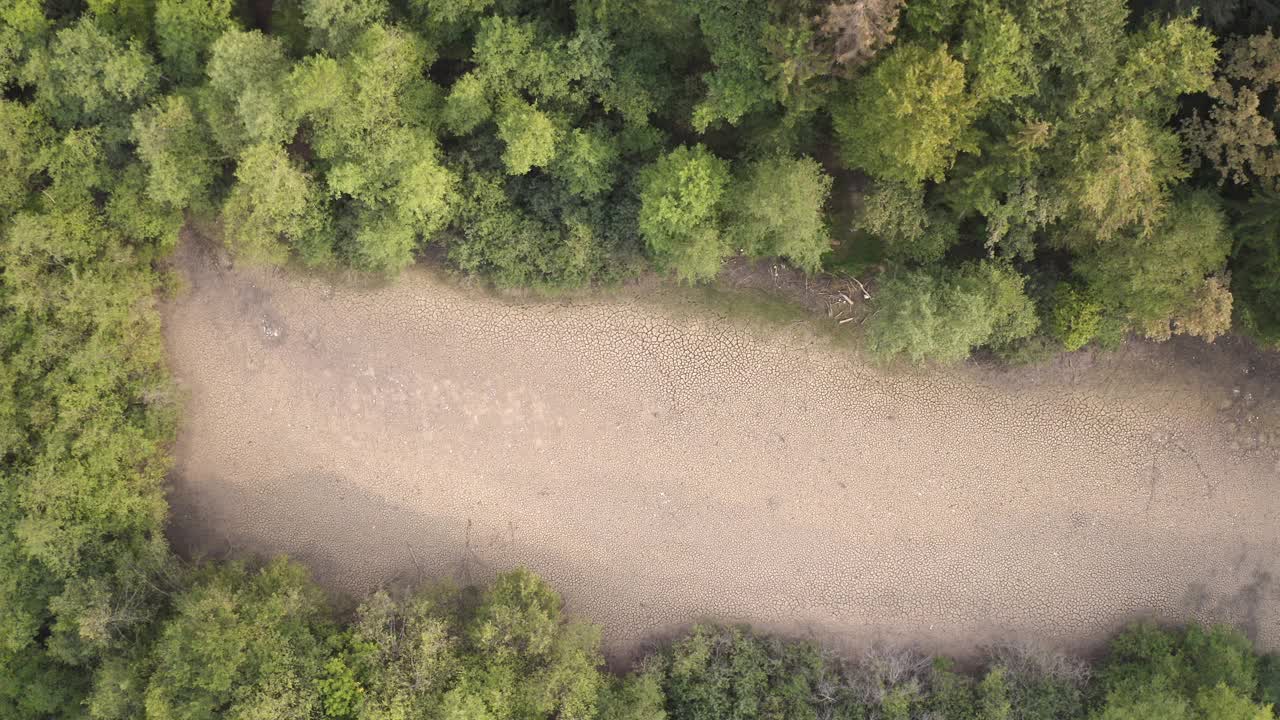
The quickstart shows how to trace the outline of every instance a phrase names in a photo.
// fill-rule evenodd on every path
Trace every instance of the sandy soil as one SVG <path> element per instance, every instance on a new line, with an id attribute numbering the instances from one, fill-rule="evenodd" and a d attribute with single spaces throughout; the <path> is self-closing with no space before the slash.
<path id="1" fill-rule="evenodd" d="M 1239 622 L 1266 647 L 1280 648 L 1280 495 L 1276 369 L 1240 351 L 1188 343 L 1134 349 L 1102 359 L 1078 354 L 1041 369 L 1007 373 L 966 367 L 949 373 L 876 370 L 803 324 L 765 328 L 727 319 L 680 291 L 645 288 L 552 302 L 498 298 L 422 272 L 410 272 L 389 288 L 367 289 L 238 269 L 188 243 L 179 258 L 189 288 L 165 307 L 166 339 L 186 405 L 172 488 L 174 544 L 187 554 L 287 553 L 309 563 L 322 584 L 356 594 L 385 583 L 444 578 L 466 583 L 521 564 L 540 572 L 562 589 L 571 611 L 603 622 L 609 650 L 619 659 L 701 617 L 748 621 L 772 630 L 854 645 L 885 638 L 961 655 L 996 638 L 1032 638 L 1083 651 L 1125 622 L 1141 617 Z"/>

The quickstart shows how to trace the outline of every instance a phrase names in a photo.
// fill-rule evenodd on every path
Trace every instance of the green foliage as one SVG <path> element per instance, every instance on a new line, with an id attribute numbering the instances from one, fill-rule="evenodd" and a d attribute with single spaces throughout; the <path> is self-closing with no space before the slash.
<path id="1" fill-rule="evenodd" d="M 202 77 L 205 64 L 208 60 L 210 47 L 225 32 L 236 26 L 231 16 L 233 5 L 232 0 L 155 0 L 155 33 L 159 53 L 165 64 L 165 71 L 172 81 L 182 84 L 192 82 Z"/>
<path id="2" fill-rule="evenodd" d="M 1041 0 L 1022 4 L 1021 23 L 1029 31 L 1037 48 L 1037 61 L 1090 86 L 1096 86 L 1108 80 L 1116 70 L 1124 44 L 1124 29 L 1129 13 L 1125 0 Z"/>
<path id="3" fill-rule="evenodd" d="M 430 117 L 423 114 L 436 105 L 437 88 L 422 77 L 419 70 L 432 56 L 422 38 L 398 28 L 375 25 L 356 38 L 349 53 L 340 57 L 313 56 L 294 70 L 289 82 L 295 109 L 301 119 L 312 152 L 326 164 L 323 181 L 331 198 L 352 208 L 338 249 L 353 266 L 365 270 L 393 274 L 411 263 L 422 238 L 429 238 L 443 228 L 456 212 L 458 177 L 442 164 Z"/>
<path id="4" fill-rule="evenodd" d="M 1177 136 L 1141 120 L 1131 119 L 1114 122 L 1099 139 L 1083 146 L 1074 162 L 1075 170 L 1068 184 L 1069 191 L 1085 222 L 1083 226 L 1089 236 L 1101 241 L 1109 240 L 1126 227 L 1135 226 L 1143 233 L 1150 233 L 1163 217 L 1173 185 L 1187 176 Z"/>
<path id="5" fill-rule="evenodd" d="M 174 208 L 202 207 L 207 203 L 211 185 L 218 174 L 219 166 L 211 157 L 214 151 L 212 137 L 186 96 L 171 95 L 134 116 L 134 135 L 138 156 L 148 167 L 147 194 L 154 202 L 165 203 Z"/>
<path id="6" fill-rule="evenodd" d="M 172 407 L 165 401 L 162 353 L 153 298 L 154 276 L 96 211 L 82 207 L 49 208 L 54 214 L 24 213 L 15 218 L 4 238 L 5 362 L 14 380 L 16 420 L 22 442 L 11 448 L 12 507 L 19 513 L 9 527 L 27 562 L 35 562 L 60 584 L 84 572 L 109 571 L 115 561 L 146 546 L 148 536 L 159 528 L 165 513 L 161 484 L 167 465 L 163 444 L 171 429 Z"/>
<path id="7" fill-rule="evenodd" d="M 457 134 L 468 134 L 491 117 L 493 110 L 487 95 L 484 80 L 476 73 L 468 73 L 459 78 L 451 87 L 443 111 L 444 123 L 449 130 Z"/>
<path id="8" fill-rule="evenodd" d="M 662 684 L 662 664 L 655 660 L 647 660 L 639 670 L 628 676 L 621 678 L 609 678 L 605 682 L 599 702 L 597 717 L 613 720 L 666 720 L 667 714 L 665 709 L 666 699 Z"/>
<path id="9" fill-rule="evenodd" d="M 506 286 L 579 286 L 618 271 L 625 253 L 620 250 L 630 241 L 635 223 L 634 203 L 625 202 L 614 205 L 581 205 L 563 199 L 563 192 L 544 178 L 507 178 L 505 173 L 474 170 L 465 176 L 461 193 L 464 199 L 459 215 L 462 236 L 449 243 L 449 259 L 466 272 L 483 273 Z M 565 206 L 564 213 L 547 212 Z"/>
<path id="10" fill-rule="evenodd" d="M 1031 44 L 1014 14 L 994 0 L 985 0 L 974 4 L 966 21 L 963 41 L 958 53 L 970 77 L 969 90 L 979 104 L 1009 101 L 1035 93 L 1038 81 Z"/>
<path id="11" fill-rule="evenodd" d="M 1274 708 L 1280 708 L 1280 654 L 1272 653 L 1260 657 L 1258 665 L 1259 681 L 1259 691 L 1258 695 L 1262 703 L 1270 705 Z"/>
<path id="12" fill-rule="evenodd" d="M 789 720 L 802 720 L 815 717 L 813 705 L 818 684 L 824 680 L 825 668 L 817 648 L 806 644 L 785 643 L 774 639 L 757 637 L 745 628 L 718 628 L 700 625 L 671 647 L 663 656 L 666 677 L 664 683 L 668 712 L 674 720 L 701 720 L 775 718 Z"/>
<path id="13" fill-rule="evenodd" d="M 227 199 L 222 212 L 227 242 L 238 256 L 255 263 L 282 264 L 288 259 L 290 246 L 295 247 L 305 263 L 321 266 L 330 260 L 332 241 L 325 237 L 328 231 L 323 199 L 314 181 L 278 146 L 264 144 L 251 147 L 238 159 L 235 185 Z"/>
<path id="14" fill-rule="evenodd" d="M 603 125 L 597 125 L 587 129 L 575 128 L 567 136 L 555 164 L 551 169 L 552 173 L 564 181 L 569 192 L 585 199 L 592 199 L 608 192 L 616 184 L 621 152 L 618 142 Z"/>
<path id="15" fill-rule="evenodd" d="M 1175 111 L 1179 95 L 1205 92 L 1210 86 L 1218 56 L 1213 33 L 1188 18 L 1180 18 L 1166 23 L 1150 23 L 1143 31 L 1129 38 L 1129 47 L 1114 85 L 1119 104 L 1135 114 L 1157 122 L 1165 122 Z"/>
<path id="16" fill-rule="evenodd" d="M 149 265 L 173 239 L 143 193 L 141 168 L 121 152 L 131 109 L 149 98 L 153 68 L 137 47 L 122 45 L 84 18 L 61 29 L 46 48 L 43 25 L 29 23 L 22 47 L 33 54 L 25 69 L 32 105 L 11 99 L 0 106 L 5 139 L 0 152 L 6 175 L 0 190 L 0 496 L 0 715 L 7 717 L 73 717 L 79 715 L 97 660 L 129 649 L 131 640 L 145 630 L 159 604 L 152 580 L 169 562 L 161 531 L 166 511 L 162 483 L 169 464 L 165 450 L 172 437 L 174 407 L 167 385 L 155 303 L 157 277 Z M 23 25 L 22 4 L 10 5 L 2 17 L 8 31 Z"/>
<path id="17" fill-rule="evenodd" d="M 965 91 L 965 70 L 963 64 L 951 57 L 945 46 L 933 49 L 917 44 L 897 45 L 867 76 L 855 83 L 851 97 L 832 112 L 843 160 L 851 166 L 863 169 L 878 179 L 916 184 L 928 180 L 940 180 L 954 162 L 958 153 L 972 147 L 966 136 L 973 119 L 974 99 Z"/>
<path id="18" fill-rule="evenodd" d="M 1244 330 L 1264 344 L 1272 346 L 1280 345 L 1280 193 L 1266 188 L 1255 192 L 1236 223 L 1235 234 L 1239 243 L 1232 260 L 1234 292 L 1237 300 L 1237 322 Z"/>
<path id="19" fill-rule="evenodd" d="M 422 28 L 427 36 L 443 45 L 460 39 L 477 24 L 483 13 L 494 4 L 494 0 L 410 0 L 409 4 L 416 27 Z"/>
<path id="20" fill-rule="evenodd" d="M 876 237 L 884 244 L 886 256 L 896 261 L 926 264 L 938 261 L 959 238 L 959 229 L 956 223 L 938 208 L 925 208 L 925 189 L 918 185 L 891 182 L 877 183 L 874 190 L 865 197 L 862 213 L 855 220 L 855 227 Z"/>
<path id="21" fill-rule="evenodd" d="M 40 149 L 49 143 L 52 132 L 42 117 L 32 107 L 16 102 L 0 99 L 0 217 L 7 218 L 26 204 L 28 196 L 34 188 L 36 177 L 41 170 Z"/>
<path id="22" fill-rule="evenodd" d="M 145 43 L 153 38 L 154 24 L 153 20 L 156 10 L 154 0 L 86 0 L 87 12 L 92 15 L 99 26 L 115 35 Z"/>
<path id="23" fill-rule="evenodd" d="M 173 602 L 174 616 L 162 623 L 153 652 L 154 670 L 148 679 L 145 695 L 146 716 L 158 720 L 211 720 L 220 716 L 310 718 L 320 705 L 315 681 L 323 671 L 325 639 L 331 630 L 322 596 L 301 567 L 278 560 L 252 574 L 236 563 L 209 568 Z"/>
<path id="24" fill-rule="evenodd" d="M 1171 333 L 1187 331 L 1177 323 L 1182 318 L 1210 313 L 1217 297 L 1203 294 L 1206 277 L 1222 273 L 1231 244 L 1227 219 L 1217 198 L 1207 192 L 1197 192 L 1179 198 L 1172 203 L 1165 219 L 1149 233 L 1117 239 L 1092 249 L 1077 261 L 1077 270 L 1088 284 L 1090 295 L 1107 310 L 1123 314 L 1132 328 L 1152 339 L 1167 339 Z M 1197 333 L 1210 339 L 1226 329 L 1223 325 L 1192 323 Z M 1229 322 L 1230 300 L 1227 300 L 1227 317 L 1221 321 Z"/>
<path id="25" fill-rule="evenodd" d="M 550 164 L 555 155 L 559 132 L 552 118 L 535 107 L 518 99 L 510 99 L 503 103 L 497 118 L 497 134 L 506 146 L 502 156 L 509 175 L 522 175 L 527 173 L 535 166 L 544 167 Z"/>
<path id="26" fill-rule="evenodd" d="M 945 39 L 959 22 L 967 0 L 917 0 L 907 3 L 905 15 L 908 27 L 916 34 L 929 38 Z"/>
<path id="27" fill-rule="evenodd" d="M 641 207 L 638 219 L 639 230 L 659 263 L 673 269 L 681 280 L 692 281 L 709 279 L 718 272 L 722 259 L 730 253 L 729 240 L 721 231 L 722 206 L 730 185 L 729 163 L 715 156 L 701 144 L 692 148 L 682 145 L 643 170 L 639 178 Z"/>
<path id="28" fill-rule="evenodd" d="M 561 718 L 577 720 L 595 717 L 597 701 L 604 685 L 600 672 L 599 630 L 581 623 L 565 623 L 561 616 L 561 598 L 540 579 L 525 571 L 517 571 L 500 576 L 487 592 L 467 628 L 466 638 L 472 654 L 463 660 L 458 681 L 443 697 L 444 717 Z"/>
<path id="29" fill-rule="evenodd" d="M 44 13 L 43 3 L 39 0 L 13 0 L 0 7 L 0 82 L 7 84 L 19 79 L 23 67 L 33 49 L 43 45 L 50 30 L 51 23 Z"/>
<path id="30" fill-rule="evenodd" d="M 132 112 L 143 104 L 155 89 L 158 81 L 158 72 L 152 60 L 136 42 L 123 43 L 104 32 L 88 17 L 56 33 L 47 48 L 36 48 L 21 74 L 23 83 L 36 85 L 35 99 L 37 107 L 60 129 L 102 123 L 108 127 L 125 127 Z"/>
<path id="31" fill-rule="evenodd" d="M 1252 700 L 1257 691 L 1257 658 L 1246 639 L 1235 630 L 1219 626 L 1207 631 L 1195 625 L 1181 632 L 1169 632 L 1141 624 L 1127 630 L 1111 641 L 1109 654 L 1100 667 L 1098 684 L 1102 697 L 1099 709 L 1091 716 L 1100 720 L 1119 720 L 1155 718 L 1270 720 L 1274 717 L 1270 708 Z"/>
<path id="32" fill-rule="evenodd" d="M 706 95 L 693 111 L 692 122 L 695 129 L 703 131 L 720 120 L 735 126 L 747 114 L 762 107 L 773 98 L 766 73 L 770 60 L 760 39 L 768 18 L 766 3 L 742 3 L 723 0 L 695 0 L 691 3 L 715 68 L 701 78 L 706 86 Z"/>
<path id="33" fill-rule="evenodd" d="M 388 3 L 384 0 L 301 0 L 304 26 L 311 32 L 310 42 L 314 48 L 334 53 L 340 53 L 346 50 L 365 29 L 384 20 L 389 13 Z"/>
<path id="34" fill-rule="evenodd" d="M 941 275 L 915 270 L 899 273 L 885 282 L 878 294 L 876 313 L 866 322 L 868 351 L 881 360 L 904 357 L 914 363 L 929 361 L 954 362 L 965 359 L 974 348 L 985 345 L 1004 345 L 1032 335 L 1039 326 L 1034 304 L 1023 292 L 1025 278 L 1003 264 L 986 262 Z"/>
<path id="35" fill-rule="evenodd" d="M 753 256 L 783 256 L 808 273 L 817 271 L 821 264 L 821 257 L 831 246 L 824 216 L 824 209 L 833 181 L 815 160 L 808 158 L 775 158 L 752 163 L 730 191 L 725 234 L 733 244 Z"/>
<path id="36" fill-rule="evenodd" d="M 210 59 L 206 69 L 208 83 L 203 87 L 199 103 L 215 141 L 224 154 L 233 156 L 256 144 L 263 143 L 279 144 L 289 141 L 296 132 L 297 121 L 284 90 L 285 75 L 288 65 L 283 46 L 279 40 L 256 31 L 231 30 L 219 37 L 212 46 Z"/>
<path id="37" fill-rule="evenodd" d="M 1048 327 L 1049 331 L 1062 345 L 1066 351 L 1071 352 L 1082 348 L 1097 336 L 1101 328 L 1103 307 L 1099 302 L 1089 299 L 1084 291 L 1070 284 L 1064 283 L 1057 288 L 1052 299 Z"/>

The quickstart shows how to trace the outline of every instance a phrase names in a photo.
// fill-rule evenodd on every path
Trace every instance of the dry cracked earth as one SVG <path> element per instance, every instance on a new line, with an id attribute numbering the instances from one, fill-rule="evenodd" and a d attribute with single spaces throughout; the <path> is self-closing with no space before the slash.
<path id="1" fill-rule="evenodd" d="M 570 612 L 601 622 L 610 656 L 623 660 L 695 620 L 748 621 L 765 629 L 851 647 L 882 639 L 960 655 L 1000 638 L 1029 639 L 1087 652 L 1118 626 L 1140 617 L 1234 622 L 1273 650 L 1280 641 L 1280 368 L 1238 347 L 1187 342 L 1135 347 L 1107 356 L 1074 355 L 1034 370 L 889 371 L 875 368 L 807 324 L 764 327 L 729 318 L 678 290 L 646 287 L 546 301 L 500 297 L 416 270 L 381 289 L 239 268 L 189 241 L 178 257 L 187 288 L 164 306 L 166 340 L 185 406 L 171 490 L 173 543 L 187 555 L 291 555 L 308 563 L 324 586 L 352 596 L 387 583 L 445 580 L 466 584 L 519 565 L 541 572 L 563 592 Z"/>

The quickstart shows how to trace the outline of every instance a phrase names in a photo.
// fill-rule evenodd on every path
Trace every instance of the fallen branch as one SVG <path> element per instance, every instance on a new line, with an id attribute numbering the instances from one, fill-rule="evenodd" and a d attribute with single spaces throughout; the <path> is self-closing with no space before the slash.
<path id="1" fill-rule="evenodd" d="M 849 279 L 858 285 L 863 295 L 864 299 L 870 300 L 872 297 L 863 284 L 856 278 L 850 276 Z"/>

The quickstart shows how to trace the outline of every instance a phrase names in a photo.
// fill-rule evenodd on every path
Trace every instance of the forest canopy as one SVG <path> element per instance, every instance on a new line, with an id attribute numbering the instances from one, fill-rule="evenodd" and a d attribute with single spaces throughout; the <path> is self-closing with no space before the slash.
<path id="1" fill-rule="evenodd" d="M 776 258 L 808 273 L 852 274 L 881 287 L 864 328 L 876 356 L 953 362 L 982 347 L 1008 359 L 1120 342 L 1131 333 L 1158 341 L 1179 333 L 1212 339 L 1235 328 L 1267 344 L 1280 343 L 1274 184 L 1280 173 L 1275 125 L 1280 45 L 1271 31 L 1272 4 L 1181 0 L 743 0 L 648 0 L 644 2 L 493 0 L 285 0 L 254 4 L 217 0 L 91 0 L 85 4 L 11 0 L 0 19 L 0 75 L 5 83 L 2 205 L 11 217 L 30 212 L 54 181 L 56 147 L 93 153 L 94 162 L 63 162 L 90 193 L 132 189 L 114 205 L 127 239 L 170 242 L 180 216 L 205 220 L 241 261 L 397 274 L 435 244 L 453 267 L 510 286 L 562 287 L 615 281 L 652 267 L 689 283 L 710 280 L 731 257 Z M 984 293 L 957 289 L 996 277 L 1017 297 L 928 309 Z"/>
<path id="2" fill-rule="evenodd" d="M 603 672 L 596 627 L 563 618 L 555 591 L 525 572 L 501 577 L 485 591 L 373 594 L 353 614 L 336 614 L 298 565 L 181 564 L 166 544 L 164 483 L 179 404 L 166 374 L 155 301 L 170 283 L 164 264 L 186 222 L 211 229 L 239 261 L 395 275 L 434 245 L 453 268 L 505 286 L 568 287 L 616 281 L 653 268 L 689 283 L 714 278 L 728 258 L 775 258 L 808 273 L 856 273 L 876 290 L 865 346 L 882 358 L 954 362 L 983 347 L 1008 358 L 1181 333 L 1211 339 L 1233 329 L 1280 347 L 1280 160 L 1276 132 L 1280 63 L 1276 4 L 1214 0 L 634 0 L 7 0 L 0 4 L 0 695 L 0 716 L 20 718 L 634 718 L 1244 718 L 1266 720 L 1280 695 L 1280 668 L 1230 630 L 1136 628 L 1120 635 L 1095 673 L 1061 659 L 994 653 L 975 677 L 906 653 L 837 664 L 813 646 L 759 637 L 744 629 L 697 628 L 623 678 Z"/>

